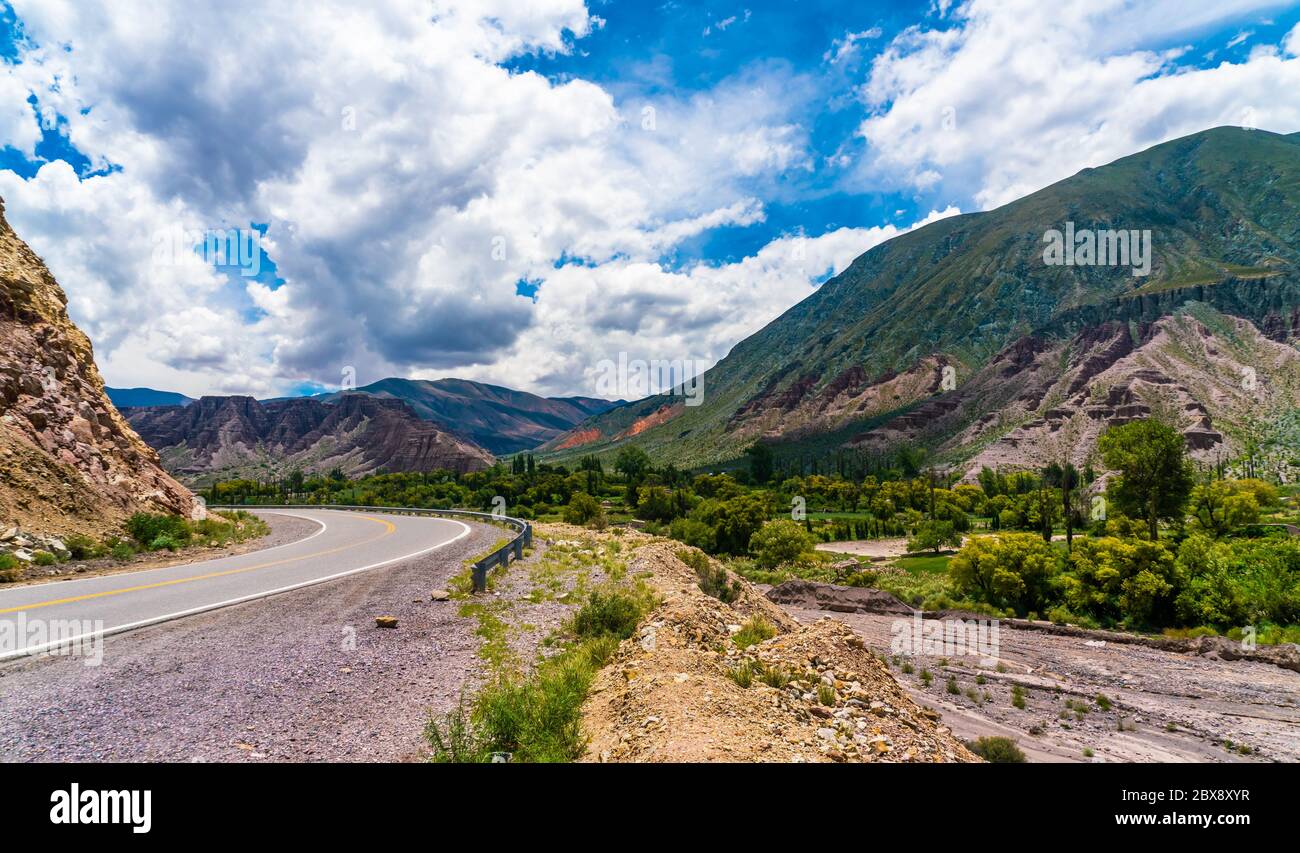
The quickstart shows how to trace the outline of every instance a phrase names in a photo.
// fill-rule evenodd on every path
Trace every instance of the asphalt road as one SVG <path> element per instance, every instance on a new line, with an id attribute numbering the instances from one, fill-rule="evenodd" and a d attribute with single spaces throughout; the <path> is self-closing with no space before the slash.
<path id="1" fill-rule="evenodd" d="M 0 590 L 0 659 L 22 656 L 83 639 L 83 634 L 108 635 L 308 586 L 416 557 L 468 537 L 471 528 L 452 519 L 332 510 L 294 510 L 258 511 L 307 519 L 320 527 L 303 539 L 273 548 L 198 563 Z"/>

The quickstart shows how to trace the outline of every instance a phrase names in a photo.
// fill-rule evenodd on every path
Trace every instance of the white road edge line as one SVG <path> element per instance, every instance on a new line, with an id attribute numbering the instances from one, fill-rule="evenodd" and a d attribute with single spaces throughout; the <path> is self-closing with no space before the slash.
<path id="1" fill-rule="evenodd" d="M 51 648 L 73 645 L 87 638 L 97 636 L 102 638 L 138 628 L 150 626 L 194 615 L 315 585 L 417 557 L 454 543 L 471 533 L 469 526 L 460 521 L 442 518 L 441 520 L 456 524 L 463 528 L 462 532 L 449 540 L 419 551 L 327 576 L 310 580 L 268 591 L 261 592 L 187 610 L 109 628 L 98 634 L 92 632 L 10 652 L 0 653 L 0 661 L 8 660 L 38 654 Z"/>
<path id="2" fill-rule="evenodd" d="M 279 514 L 311 521 L 319 525 L 319 529 L 303 538 L 272 547 L 190 563 L 178 563 L 168 566 L 141 569 L 80 578 L 54 579 L 11 588 L 15 591 L 47 587 L 57 584 L 74 584 L 78 582 L 99 581 L 109 577 L 134 577 L 156 572 L 168 571 L 186 566 L 192 566 L 204 563 L 218 563 L 225 560 L 235 560 L 245 557 L 266 554 L 276 550 L 304 543 L 326 532 L 328 525 L 323 521 L 304 515 L 288 512 L 276 512 Z"/>

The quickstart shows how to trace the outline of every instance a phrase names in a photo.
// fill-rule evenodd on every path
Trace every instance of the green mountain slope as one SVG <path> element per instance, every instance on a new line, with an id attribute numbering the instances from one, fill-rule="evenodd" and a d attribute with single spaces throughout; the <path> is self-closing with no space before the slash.
<path id="1" fill-rule="evenodd" d="M 1090 169 L 996 210 L 945 219 L 877 246 L 766 327 L 740 343 L 703 378 L 704 404 L 691 408 L 668 396 L 649 398 L 594 417 L 542 448 L 560 459 L 586 453 L 611 454 L 626 443 L 637 443 L 662 460 L 701 467 L 734 460 L 750 442 L 759 438 L 781 447 L 830 451 L 898 418 L 932 419 L 936 413 L 907 414 L 944 391 L 946 372 L 960 387 L 1020 340 L 1063 342 L 1110 320 L 1147 325 L 1193 301 L 1229 316 L 1247 318 L 1274 340 L 1293 340 L 1300 314 L 1300 136 L 1220 127 L 1175 140 L 1096 169 Z M 1048 266 L 1044 261 L 1044 233 L 1071 222 L 1079 229 L 1133 229 L 1151 231 L 1151 274 L 1137 278 L 1127 266 Z M 900 440 L 908 440 L 916 431 L 898 430 Z M 966 411 L 972 420 L 989 413 Z"/>

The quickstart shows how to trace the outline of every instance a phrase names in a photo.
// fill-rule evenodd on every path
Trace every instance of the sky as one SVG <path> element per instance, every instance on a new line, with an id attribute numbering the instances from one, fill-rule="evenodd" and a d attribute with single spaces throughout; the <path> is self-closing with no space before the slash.
<path id="1" fill-rule="evenodd" d="M 158 0 L 0 0 L 0 191 L 11 226 L 42 256 L 68 295 L 71 316 L 91 338 L 107 384 L 204 394 L 299 395 L 393 376 L 473 379 L 548 395 L 593 394 L 604 360 L 663 359 L 709 366 L 875 244 L 945 216 L 994 208 L 1070 175 L 1179 136 L 1223 124 L 1300 132 L 1300 4 L 1239 0 L 878 2 L 654 2 L 622 0 L 403 0 L 199 4 Z"/>

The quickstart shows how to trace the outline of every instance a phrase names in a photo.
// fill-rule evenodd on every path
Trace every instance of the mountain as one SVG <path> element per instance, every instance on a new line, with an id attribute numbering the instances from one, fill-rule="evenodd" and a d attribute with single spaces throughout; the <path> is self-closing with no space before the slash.
<path id="1" fill-rule="evenodd" d="M 668 394 L 647 398 L 597 416 L 540 448 L 559 461 L 586 453 L 610 455 L 627 443 L 640 445 L 658 459 L 692 467 L 726 465 L 757 439 L 769 443 L 779 456 L 806 458 L 847 452 L 886 453 L 906 443 L 927 447 L 933 460 L 972 469 L 986 462 L 1031 465 L 1055 453 L 1086 459 L 1101 428 L 1134 417 L 1157 413 L 1179 423 L 1193 451 L 1206 459 L 1238 450 L 1250 437 L 1292 442 L 1300 399 L 1296 344 L 1300 325 L 1300 136 L 1220 127 L 1172 141 L 1096 169 L 1089 169 L 998 209 L 941 220 L 879 245 L 733 350 L 703 377 L 703 401 L 696 407 Z M 1081 231 L 1137 230 L 1136 256 L 1149 230 L 1149 275 L 1133 275 L 1134 256 L 1127 265 L 1048 265 L 1046 234 L 1076 228 Z"/>
<path id="2" fill-rule="evenodd" d="M 194 402 L 193 398 L 174 392 L 159 391 L 151 388 L 140 387 L 127 389 L 106 387 L 105 390 L 111 402 L 118 407 L 169 406 L 183 406 Z"/>
<path id="3" fill-rule="evenodd" d="M 189 513 L 193 495 L 160 468 L 157 455 L 131 429 L 106 396 L 89 340 L 68 318 L 65 295 L 40 258 L 14 233 L 4 216 L 4 204 L 0 201 L 0 386 L 0 527 L 17 526 L 36 533 L 105 535 L 115 531 L 126 517 L 139 510 Z"/>
<path id="4" fill-rule="evenodd" d="M 166 468 L 190 483 L 205 484 L 215 479 L 236 477 L 271 478 L 299 469 L 307 473 L 326 473 L 337 467 L 350 476 L 379 472 L 422 471 L 440 469 L 464 472 L 486 468 L 494 463 L 492 454 L 421 419 L 403 401 L 347 392 L 328 401 L 317 398 L 289 398 L 262 403 L 248 396 L 203 397 L 187 407 L 169 406 L 124 409 L 124 414 L 146 442 L 159 450 Z"/>
<path id="5" fill-rule="evenodd" d="M 558 436 L 589 417 L 609 410 L 623 403 L 587 397 L 544 398 L 530 393 L 461 379 L 419 380 L 388 378 L 357 389 L 357 393 L 402 400 L 420 417 L 470 440 L 495 454 L 503 455 L 533 448 Z M 338 393 L 316 398 L 324 400 L 334 399 Z"/>

